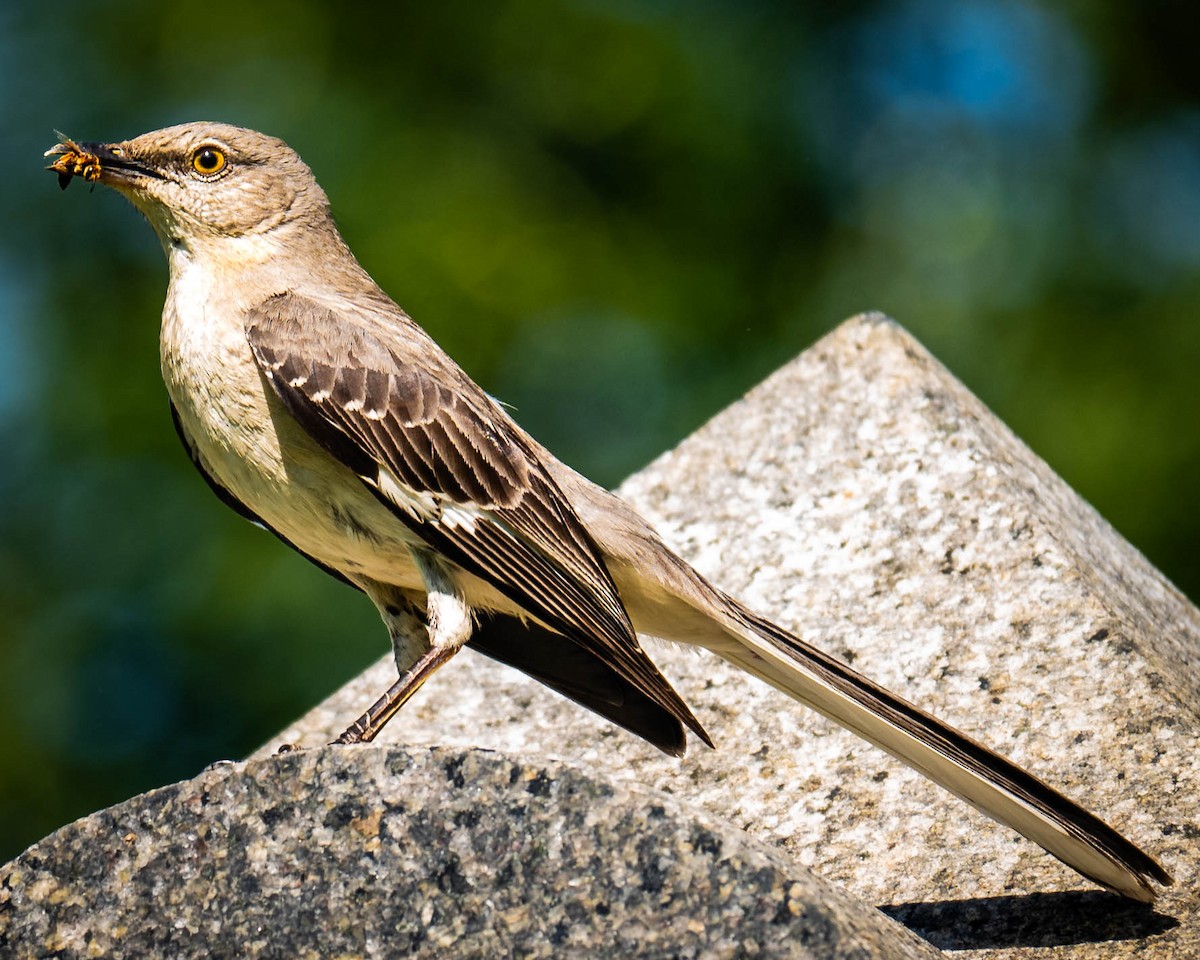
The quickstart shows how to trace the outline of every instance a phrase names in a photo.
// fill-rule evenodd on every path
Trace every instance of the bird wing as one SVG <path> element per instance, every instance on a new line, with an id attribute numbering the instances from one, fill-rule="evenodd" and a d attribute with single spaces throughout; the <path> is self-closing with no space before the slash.
<path id="1" fill-rule="evenodd" d="M 613 666 L 618 673 L 711 744 L 701 725 L 641 648 L 599 550 L 527 438 L 507 414 L 390 301 L 373 304 L 371 310 L 335 309 L 292 292 L 270 297 L 246 315 L 246 335 L 257 364 L 290 414 L 334 457 L 352 470 L 391 511 L 434 550 L 487 582 L 529 613 Z"/>
<path id="2" fill-rule="evenodd" d="M 523 672 L 565 696 L 639 736 L 669 755 L 682 756 L 687 744 L 681 720 L 615 670 L 609 662 L 575 643 L 564 643 L 561 635 L 532 622 L 500 615 L 480 618 L 467 645 L 471 648 Z M 220 501 L 245 519 L 269 533 L 330 576 L 355 589 L 362 589 L 339 572 L 302 550 L 231 493 L 207 469 L 184 427 L 173 402 L 170 414 L 177 433 L 194 467 Z"/>

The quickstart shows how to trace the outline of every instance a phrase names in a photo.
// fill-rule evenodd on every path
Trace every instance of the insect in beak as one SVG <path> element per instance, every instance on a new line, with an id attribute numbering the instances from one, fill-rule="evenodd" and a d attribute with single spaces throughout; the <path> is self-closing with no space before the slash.
<path id="1" fill-rule="evenodd" d="M 46 168 L 58 174 L 58 182 L 60 189 L 65 190 L 76 175 L 93 184 L 100 178 L 102 170 L 99 157 L 95 154 L 87 151 L 59 131 L 54 132 L 61 141 L 45 153 L 46 157 L 56 156 L 55 161 Z"/>

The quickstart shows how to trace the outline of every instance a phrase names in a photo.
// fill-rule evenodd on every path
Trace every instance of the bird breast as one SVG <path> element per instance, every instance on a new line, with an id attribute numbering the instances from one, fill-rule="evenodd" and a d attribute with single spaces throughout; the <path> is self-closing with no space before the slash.
<path id="1" fill-rule="evenodd" d="M 256 363 L 245 335 L 241 303 L 224 295 L 210 273 L 192 262 L 173 264 L 161 328 L 160 357 L 163 377 L 184 433 L 208 473 L 255 514 L 306 553 L 354 579 L 365 577 L 408 588 L 421 583 L 406 546 L 417 542 L 413 534 L 372 495 L 355 474 L 324 451 L 286 411 Z"/>

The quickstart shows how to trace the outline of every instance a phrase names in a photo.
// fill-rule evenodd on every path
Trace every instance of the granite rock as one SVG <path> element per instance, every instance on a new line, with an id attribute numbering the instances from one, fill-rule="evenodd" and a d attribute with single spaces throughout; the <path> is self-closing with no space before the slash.
<path id="1" fill-rule="evenodd" d="M 725 823 L 693 812 L 653 790 L 605 783 L 560 763 L 511 760 L 484 750 L 325 748 L 212 768 L 191 781 L 153 791 L 61 829 L 0 870 L 0 955 L 15 960 L 38 957 L 211 958 L 553 957 L 787 957 L 838 960 L 931 960 L 938 952 L 885 917 Z"/>

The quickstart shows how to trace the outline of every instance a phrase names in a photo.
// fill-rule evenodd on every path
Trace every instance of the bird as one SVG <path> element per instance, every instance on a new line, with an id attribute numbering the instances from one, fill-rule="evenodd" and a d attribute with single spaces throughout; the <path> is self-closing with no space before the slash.
<path id="1" fill-rule="evenodd" d="M 298 153 L 278 138 L 224 123 L 192 121 L 116 142 L 61 141 L 46 152 L 64 190 L 76 176 L 122 193 L 148 220 L 167 254 L 169 277 L 160 330 L 160 360 L 174 424 L 190 459 L 219 500 L 329 573 L 367 595 L 389 631 L 398 678 L 334 743 L 368 743 L 433 673 L 466 645 L 518 669 L 674 756 L 683 756 L 689 732 L 711 748 L 714 740 L 641 646 L 639 634 L 707 649 L 868 740 L 1113 893 L 1149 903 L 1173 878 L 1150 854 L 1044 781 L 722 592 L 670 549 L 631 505 L 566 466 L 532 437 L 379 287 L 354 256 L 335 224 L 326 195 Z"/>

